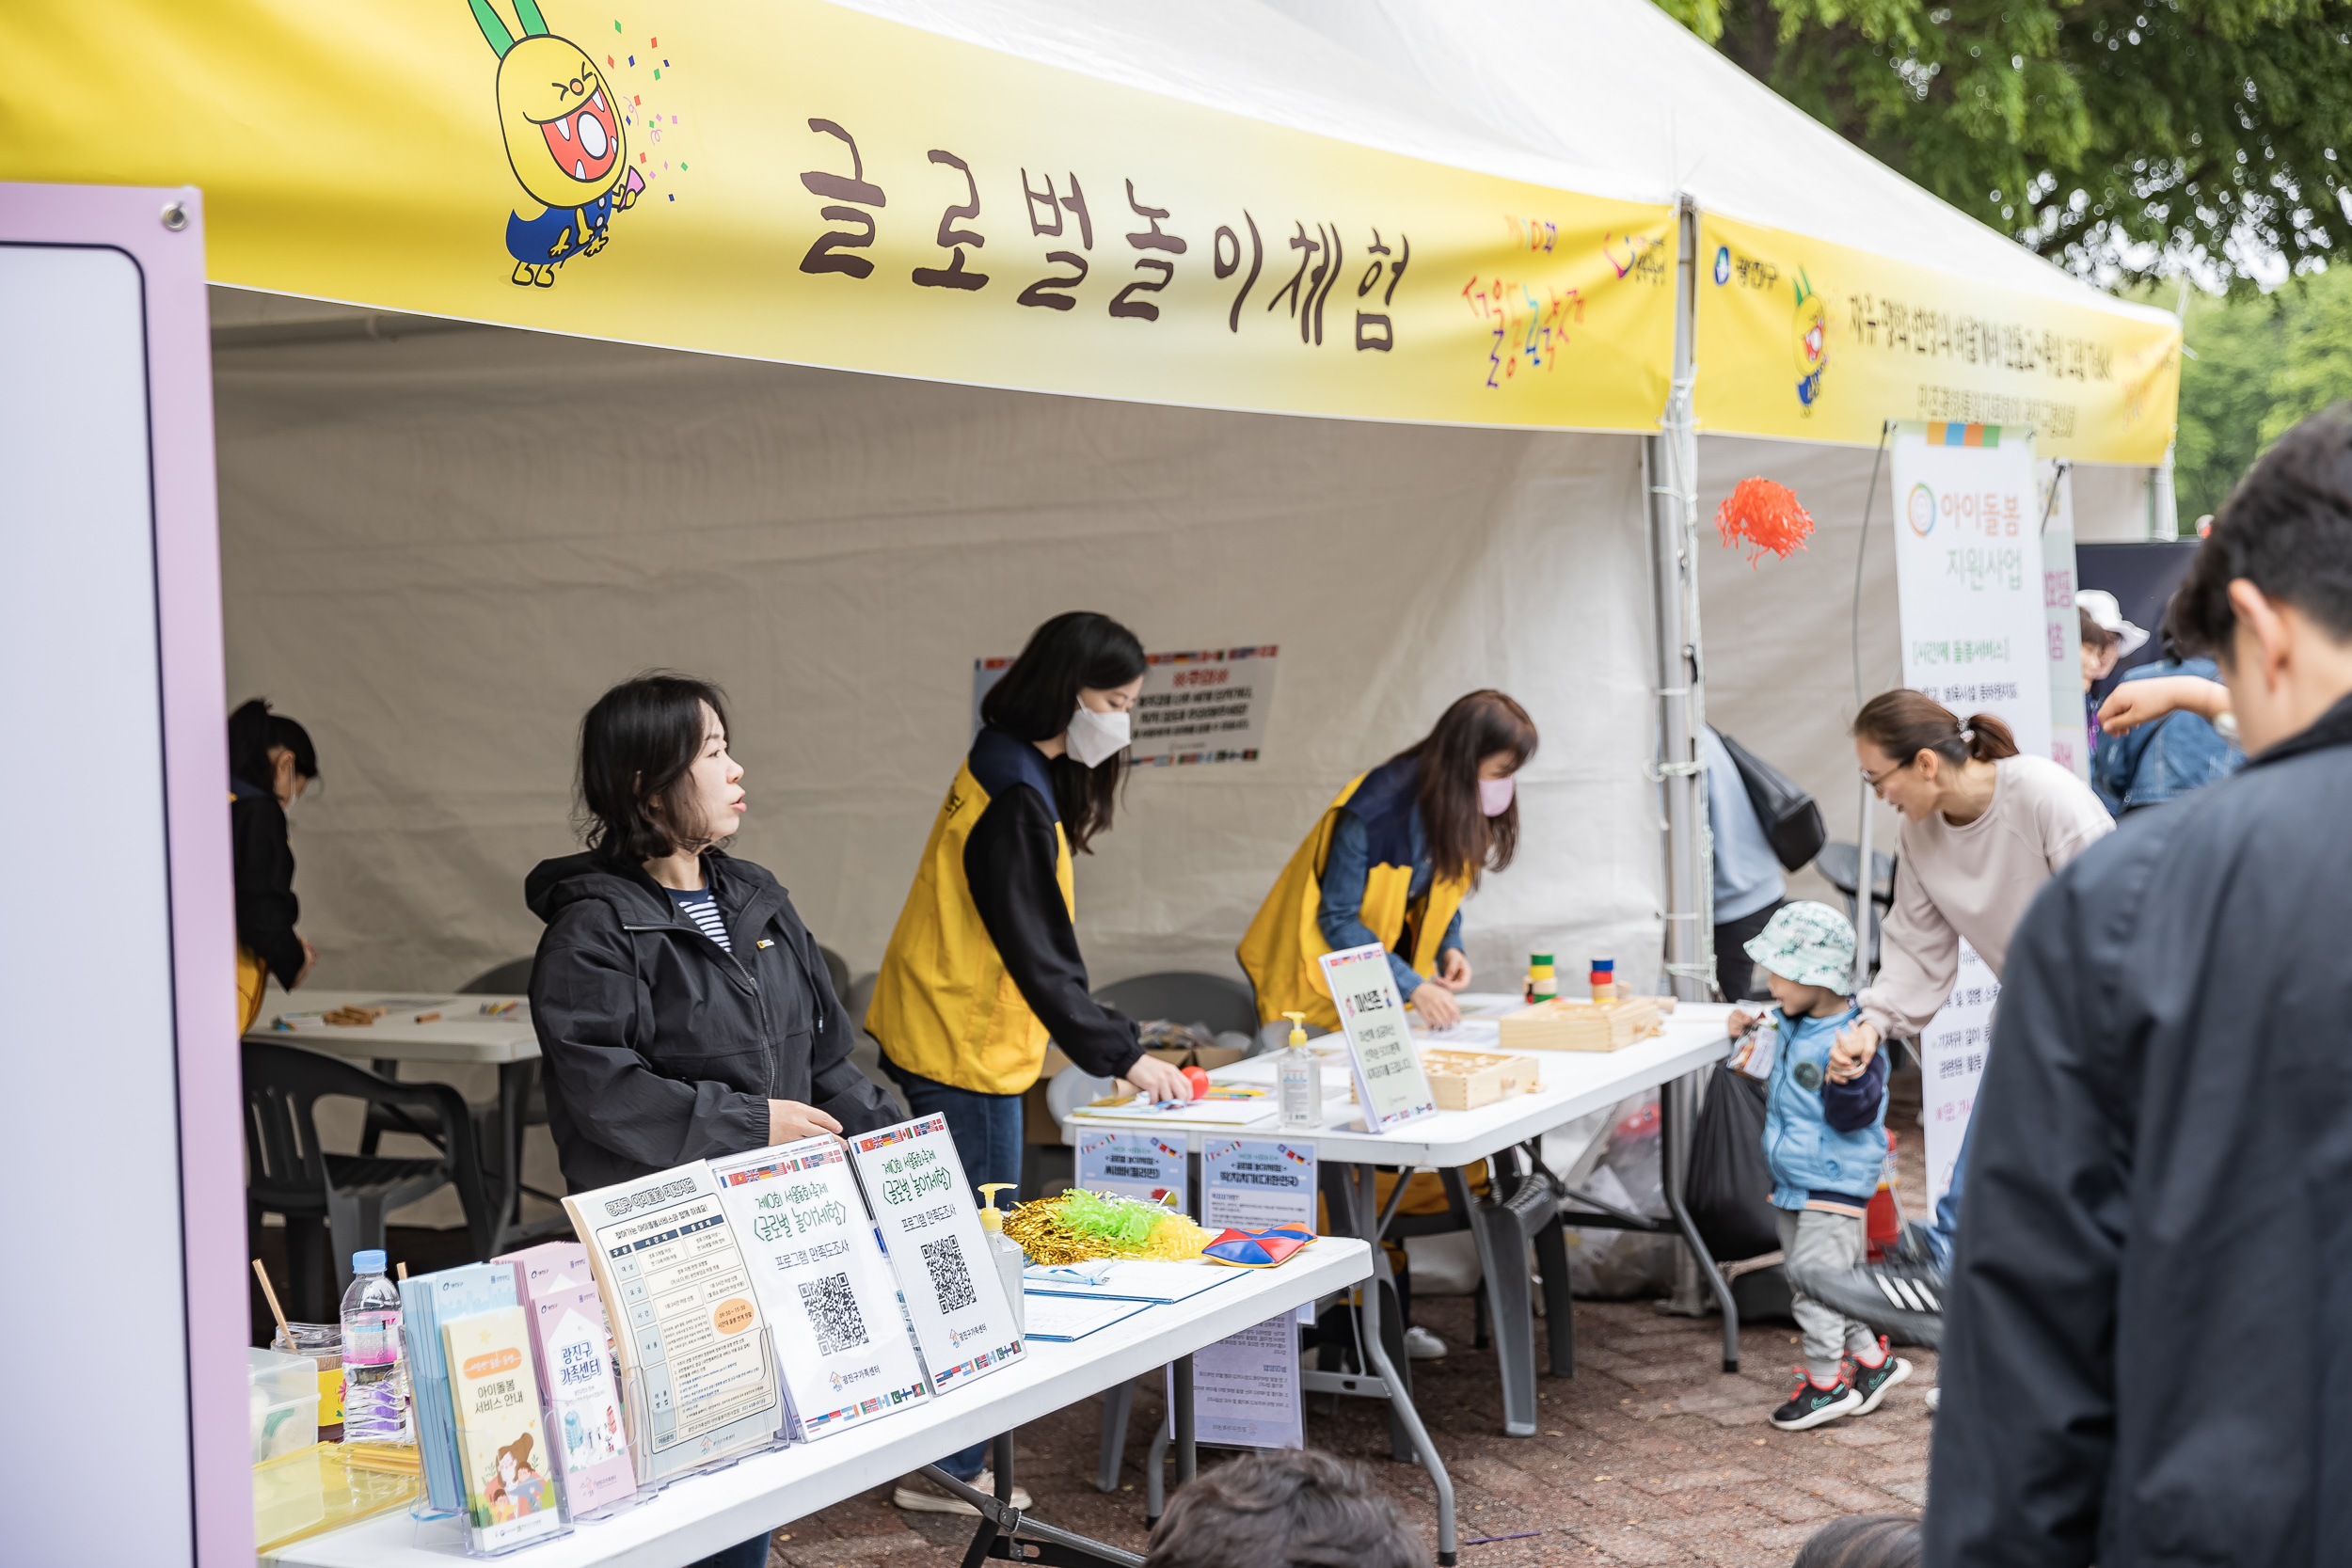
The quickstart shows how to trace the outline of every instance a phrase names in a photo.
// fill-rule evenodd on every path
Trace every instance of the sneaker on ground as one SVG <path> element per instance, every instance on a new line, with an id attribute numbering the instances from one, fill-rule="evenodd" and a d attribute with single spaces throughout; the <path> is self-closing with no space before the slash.
<path id="1" fill-rule="evenodd" d="M 976 1518 L 979 1516 L 977 1507 L 939 1487 L 931 1479 L 917 1472 L 902 1478 L 894 1489 L 892 1500 L 895 1506 L 904 1511 L 954 1514 Z M 1009 1506 L 1025 1512 L 1032 1507 L 1032 1499 L 1023 1487 L 1016 1484 L 1012 1489 Z M 980 1492 L 993 1494 L 994 1489 L 993 1470 L 984 1470 L 969 1484 Z"/>
<path id="2" fill-rule="evenodd" d="M 1443 1358 L 1448 1354 L 1448 1348 L 1443 1340 L 1423 1327 L 1412 1326 L 1405 1330 L 1403 1339 L 1407 1357 L 1412 1360 L 1432 1360 Z"/>
<path id="3" fill-rule="evenodd" d="M 1794 1432 L 1807 1430 L 1854 1411 L 1862 1402 L 1862 1398 L 1842 1376 L 1826 1388 L 1813 1381 L 1805 1368 L 1796 1368 L 1799 1383 L 1789 1400 L 1771 1415 L 1769 1423 L 1779 1430 Z"/>
<path id="4" fill-rule="evenodd" d="M 1910 1362 L 1888 1354 L 1887 1339 L 1882 1335 L 1877 1347 L 1882 1360 L 1877 1367 L 1867 1367 L 1850 1355 L 1847 1366 L 1848 1379 L 1862 1401 L 1851 1413 L 1857 1416 L 1868 1414 L 1877 1408 L 1889 1389 L 1910 1378 L 1913 1370 Z"/>
<path id="5" fill-rule="evenodd" d="M 1889 1250 L 1881 1263 L 1850 1270 L 1808 1274 L 1791 1282 L 1807 1294 L 1836 1310 L 1900 1341 L 1933 1348 L 1940 1345 L 1947 1274 L 1921 1240 L 1908 1231 L 1902 1242 Z"/>

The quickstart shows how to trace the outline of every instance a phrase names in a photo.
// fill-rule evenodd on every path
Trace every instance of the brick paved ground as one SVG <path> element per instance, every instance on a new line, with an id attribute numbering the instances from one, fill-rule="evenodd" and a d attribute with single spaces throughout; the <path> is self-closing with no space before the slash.
<path id="1" fill-rule="evenodd" d="M 1764 1418 L 1793 1386 L 1794 1330 L 1785 1325 L 1742 1328 L 1740 1374 L 1719 1373 L 1719 1322 L 1661 1317 L 1643 1303 L 1578 1303 L 1579 1376 L 1541 1382 L 1545 1432 L 1533 1439 L 1503 1438 L 1493 1354 L 1470 1350 L 1470 1301 L 1459 1297 L 1417 1302 L 1417 1318 L 1454 1347 L 1449 1358 L 1415 1367 L 1416 1398 L 1454 1481 L 1462 1540 L 1537 1534 L 1463 1547 L 1465 1568 L 1565 1563 L 1785 1565 L 1820 1523 L 1843 1513 L 1912 1512 L 1925 1503 L 1930 1421 L 1922 1392 L 1934 1382 L 1933 1354 L 1904 1348 L 1915 1373 L 1872 1415 L 1793 1435 L 1771 1430 Z M 1140 1551 L 1144 1542 L 1141 1463 L 1163 1409 L 1159 1393 L 1138 1386 L 1120 1491 L 1104 1497 L 1092 1489 L 1100 1403 L 1091 1399 L 1022 1432 L 1018 1472 L 1044 1519 Z M 969 1522 L 899 1513 L 882 1487 L 780 1530 L 771 1568 L 912 1568 L 953 1561 L 969 1538 Z M 1351 1399 L 1333 1416 L 1310 1400 L 1309 1442 L 1366 1463 L 1434 1544 L 1434 1494 L 1422 1469 L 1389 1460 L 1384 1406 Z M 1921 1193 L 1916 1071 L 1897 1074 L 1891 1123 L 1901 1134 L 1902 1190 Z"/>

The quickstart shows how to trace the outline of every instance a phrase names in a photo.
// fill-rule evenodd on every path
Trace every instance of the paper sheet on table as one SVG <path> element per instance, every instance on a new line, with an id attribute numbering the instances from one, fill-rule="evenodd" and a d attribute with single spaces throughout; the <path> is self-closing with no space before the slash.
<path id="1" fill-rule="evenodd" d="M 1025 1332 L 1030 1340 L 1043 1342 L 1073 1342 L 1152 1308 L 1155 1303 L 1116 1297 L 1089 1298 L 1025 1289 Z"/>
<path id="2" fill-rule="evenodd" d="M 1073 1278 L 1038 1279 L 1034 1275 L 1025 1275 L 1024 1293 L 1033 1300 L 1041 1293 L 1102 1299 L 1120 1299 L 1153 1304 L 1179 1303 L 1237 1277 L 1247 1271 L 1195 1259 L 1166 1261 L 1147 1259 L 1120 1259 L 1104 1272 L 1099 1285 Z"/>
<path id="3" fill-rule="evenodd" d="M 1446 1031 L 1433 1031 L 1417 1023 L 1412 1032 L 1416 1045 L 1440 1049 L 1498 1049 L 1500 1045 L 1500 1020 L 1495 1018 L 1466 1018 Z"/>
<path id="4" fill-rule="evenodd" d="M 1104 1117 L 1127 1119 L 1145 1117 L 1166 1125 L 1241 1127 L 1273 1120 L 1279 1113 L 1279 1102 L 1271 1096 L 1248 1100 L 1199 1101 L 1179 1104 L 1159 1105 L 1130 1103 L 1121 1105 L 1083 1107 L 1071 1113 L 1074 1121 Z"/>

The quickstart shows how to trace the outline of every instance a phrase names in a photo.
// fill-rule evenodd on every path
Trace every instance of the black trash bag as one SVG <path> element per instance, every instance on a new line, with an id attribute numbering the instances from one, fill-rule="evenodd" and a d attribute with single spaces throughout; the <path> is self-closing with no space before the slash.
<path id="1" fill-rule="evenodd" d="M 1781 1243 L 1771 1198 L 1773 1184 L 1763 1148 L 1767 1085 L 1720 1062 L 1694 1129 L 1684 1198 L 1702 1240 L 1715 1260 L 1735 1261 L 1779 1250 Z"/>
<path id="2" fill-rule="evenodd" d="M 1787 870 L 1799 870 L 1816 857 L 1825 843 L 1826 832 L 1821 811 L 1810 795 L 1779 769 L 1749 751 L 1731 736 L 1718 730 L 1716 734 L 1734 762 L 1747 794 L 1777 859 Z"/>

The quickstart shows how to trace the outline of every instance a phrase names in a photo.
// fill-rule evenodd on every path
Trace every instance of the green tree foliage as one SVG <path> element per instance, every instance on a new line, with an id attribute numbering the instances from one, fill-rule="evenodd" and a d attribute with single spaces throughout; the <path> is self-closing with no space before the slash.
<path id="1" fill-rule="evenodd" d="M 2231 488 L 2265 445 L 2313 411 L 2352 396 L 2352 268 L 2340 267 L 2281 288 L 2274 295 L 2235 300 L 2192 295 L 2185 314 L 2185 341 L 2196 356 L 2183 365 L 2175 465 L 2177 506 L 2184 531 L 2191 531 L 2198 516 L 2216 512 Z"/>
<path id="2" fill-rule="evenodd" d="M 2299 272 L 2325 259 L 2351 260 L 2352 0 L 1656 0 L 1661 7 L 1757 78 L 1891 166 L 1973 215 L 2087 277 L 2132 281 L 2193 264 L 2250 293 L 2248 261 L 2278 254 Z"/>

